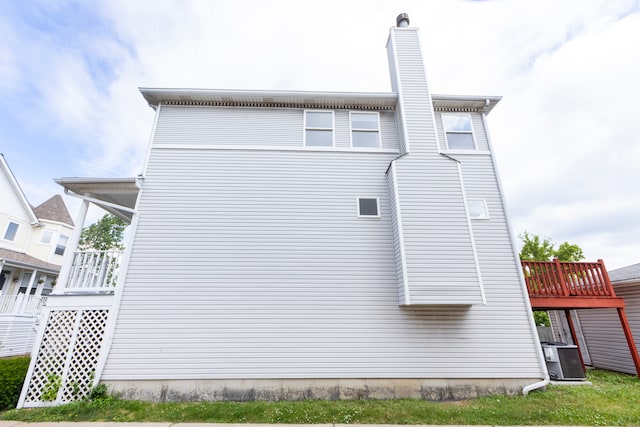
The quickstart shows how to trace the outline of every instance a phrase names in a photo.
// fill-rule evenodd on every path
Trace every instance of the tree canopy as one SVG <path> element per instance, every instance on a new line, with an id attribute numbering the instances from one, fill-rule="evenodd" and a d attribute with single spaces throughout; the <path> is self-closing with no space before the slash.
<path id="1" fill-rule="evenodd" d="M 531 234 L 526 230 L 519 236 L 523 243 L 523 246 L 519 255 L 521 260 L 544 261 L 549 261 L 556 258 L 560 261 L 571 262 L 577 262 L 585 259 L 582 249 L 576 244 L 571 244 L 565 241 L 556 248 L 554 243 L 548 237 L 541 237 L 535 234 Z"/>
<path id="2" fill-rule="evenodd" d="M 125 221 L 111 214 L 105 214 L 99 221 L 84 228 L 82 231 L 78 247 L 82 250 L 90 249 L 101 250 L 107 250 L 116 249 L 121 250 L 125 248 L 122 243 L 124 235 L 124 231 L 127 225 Z"/>

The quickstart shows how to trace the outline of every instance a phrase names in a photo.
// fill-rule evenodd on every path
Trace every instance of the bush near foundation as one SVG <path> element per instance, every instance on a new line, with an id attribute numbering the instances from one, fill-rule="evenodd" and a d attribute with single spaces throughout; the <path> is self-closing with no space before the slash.
<path id="1" fill-rule="evenodd" d="M 30 356 L 16 356 L 18 357 L 0 358 L 0 411 L 15 408 L 18 402 L 24 380 L 29 366 Z"/>

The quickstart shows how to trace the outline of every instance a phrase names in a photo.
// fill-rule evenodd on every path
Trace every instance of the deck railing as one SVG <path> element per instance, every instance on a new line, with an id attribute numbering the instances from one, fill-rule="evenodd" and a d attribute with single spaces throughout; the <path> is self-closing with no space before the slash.
<path id="1" fill-rule="evenodd" d="M 120 259 L 122 255 L 122 251 L 116 250 L 103 251 L 89 250 L 75 252 L 68 279 L 66 285 L 62 291 L 65 293 L 100 292 L 110 292 L 114 290 L 117 282 L 120 266 Z"/>
<path id="2" fill-rule="evenodd" d="M 528 290 L 530 297 L 568 297 L 572 296 L 583 297 L 615 297 L 615 293 L 611 284 L 603 261 L 591 262 L 562 262 L 555 260 L 553 261 L 521 261 Z"/>
<path id="3" fill-rule="evenodd" d="M 4 314 L 13 315 L 36 316 L 37 315 L 46 301 L 46 297 L 37 297 L 33 295 L 28 295 L 21 293 L 20 294 L 8 296 L 0 296 L 0 315 L 6 315 Z"/>

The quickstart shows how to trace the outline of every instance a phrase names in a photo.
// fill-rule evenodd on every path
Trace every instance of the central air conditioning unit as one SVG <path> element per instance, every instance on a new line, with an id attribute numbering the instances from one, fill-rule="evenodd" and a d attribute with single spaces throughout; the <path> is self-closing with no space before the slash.
<path id="1" fill-rule="evenodd" d="M 578 346 L 556 342 L 558 343 L 542 343 L 542 348 L 550 378 L 553 380 L 585 380 L 586 377 L 580 357 Z"/>

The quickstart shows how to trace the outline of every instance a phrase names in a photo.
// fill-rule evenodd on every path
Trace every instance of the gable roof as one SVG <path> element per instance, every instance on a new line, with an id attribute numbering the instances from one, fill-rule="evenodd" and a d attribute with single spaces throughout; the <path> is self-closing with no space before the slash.
<path id="1" fill-rule="evenodd" d="M 60 266 L 46 262 L 24 253 L 2 248 L 0 248 L 0 260 L 3 260 L 5 266 L 34 269 L 47 272 L 58 273 L 60 270 Z"/>
<path id="2" fill-rule="evenodd" d="M 640 280 L 640 263 L 638 263 L 610 271 L 609 275 L 611 282 L 623 282 L 636 280 Z"/>
<path id="3" fill-rule="evenodd" d="M 38 218 L 63 223 L 73 227 L 74 225 L 73 221 L 61 196 L 59 195 L 54 195 L 54 196 L 33 209 Z"/>
<path id="4" fill-rule="evenodd" d="M 32 225 L 36 225 L 39 224 L 38 218 L 33 209 L 31 205 L 29 204 L 27 199 L 19 184 L 5 159 L 3 154 L 0 153 L 0 172 L 3 172 L 6 177 L 9 184 L 12 188 L 20 204 L 21 204 L 30 220 Z"/>

